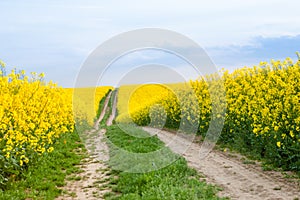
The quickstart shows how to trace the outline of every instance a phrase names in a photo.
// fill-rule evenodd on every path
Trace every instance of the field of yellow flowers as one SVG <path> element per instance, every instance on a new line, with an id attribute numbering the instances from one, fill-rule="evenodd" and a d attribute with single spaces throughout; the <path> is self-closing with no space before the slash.
<path id="1" fill-rule="evenodd" d="M 18 71 L 14 70 L 10 73 L 6 74 L 4 63 L 0 61 L 0 120 L 0 185 L 4 183 L 9 176 L 15 175 L 21 171 L 40 155 L 54 151 L 53 144 L 60 135 L 66 133 L 73 133 L 75 125 L 74 116 L 79 117 L 91 124 L 96 115 L 96 110 L 100 101 L 105 95 L 111 87 L 100 87 L 96 88 L 95 101 L 95 105 L 93 104 L 95 112 L 89 114 L 73 113 L 72 97 L 73 89 L 64 89 L 59 87 L 51 81 L 47 83 L 43 80 L 44 74 L 31 73 L 31 76 L 27 76 L 24 71 Z M 85 102 L 83 99 L 82 103 L 85 107 L 89 107 L 91 103 Z M 84 93 L 86 89 L 80 89 Z"/>
<path id="2" fill-rule="evenodd" d="M 114 88 L 110 86 L 102 86 L 100 87 L 75 88 L 67 88 L 63 89 L 69 94 L 69 100 L 72 100 L 73 105 L 72 105 L 75 122 L 79 125 L 81 125 L 79 123 L 85 122 L 90 126 L 92 126 L 95 120 L 95 118 L 99 110 L 99 104 L 103 97 L 105 97 L 108 92 Z"/>
<path id="3" fill-rule="evenodd" d="M 119 115 L 117 119 L 118 122 L 127 122 L 132 121 L 139 125 L 146 125 L 150 124 L 154 117 L 167 119 L 159 121 L 164 122 L 162 126 L 170 128 L 178 128 L 182 119 L 193 125 L 197 125 L 197 133 L 205 136 L 211 121 L 212 105 L 211 97 L 215 101 L 219 92 L 220 98 L 215 106 L 221 116 L 226 110 L 224 126 L 219 141 L 223 143 L 228 144 L 241 151 L 250 152 L 280 167 L 286 169 L 300 171 L 300 72 L 300 61 L 294 62 L 289 58 L 283 61 L 262 62 L 257 66 L 238 69 L 231 73 L 224 70 L 218 76 L 214 75 L 209 75 L 188 83 L 160 85 L 153 85 L 140 86 L 136 85 L 126 86 L 121 86 L 119 92 L 118 111 Z M 222 92 L 217 85 L 223 83 L 225 90 L 224 100 L 220 97 Z M 188 88 L 193 88 L 192 92 Z M 196 95 L 196 100 L 192 97 Z"/>

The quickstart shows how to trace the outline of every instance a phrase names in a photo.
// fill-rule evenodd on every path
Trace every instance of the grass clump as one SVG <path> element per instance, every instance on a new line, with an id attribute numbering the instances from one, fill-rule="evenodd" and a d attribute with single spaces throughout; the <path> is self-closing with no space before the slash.
<path id="1" fill-rule="evenodd" d="M 58 196 L 62 193 L 61 187 L 65 185 L 65 179 L 67 175 L 78 172 L 80 169 L 75 165 L 78 165 L 84 156 L 84 152 L 85 150 L 84 146 L 80 141 L 79 135 L 76 132 L 72 133 L 68 133 L 64 134 L 55 142 L 54 147 L 55 150 L 53 152 L 42 155 L 36 162 L 31 165 L 23 172 L 19 178 L 15 180 L 11 179 L 3 190 L 0 190 L 0 200 L 15 199 L 53 199 Z"/>
<path id="2" fill-rule="evenodd" d="M 106 199 L 185 199 L 183 200 L 192 199 L 221 199 L 216 196 L 217 188 L 204 182 L 199 181 L 200 177 L 195 170 L 188 167 L 185 159 L 173 153 L 167 148 L 164 147 L 164 145 L 156 136 L 150 137 L 145 137 L 146 132 L 136 127 L 127 127 L 125 132 L 130 131 L 130 134 L 126 133 L 117 126 L 115 125 L 107 128 L 107 137 L 110 148 L 110 163 L 114 164 L 116 159 L 120 158 L 119 152 L 114 149 L 117 147 L 129 152 L 140 153 L 147 153 L 156 151 L 160 149 L 164 149 L 166 155 L 175 158 L 170 164 L 162 168 L 142 173 L 134 173 L 115 170 L 111 177 L 119 177 L 117 178 L 112 178 L 111 182 L 111 186 L 116 195 L 106 195 Z M 139 134 L 144 137 L 135 137 Z"/>

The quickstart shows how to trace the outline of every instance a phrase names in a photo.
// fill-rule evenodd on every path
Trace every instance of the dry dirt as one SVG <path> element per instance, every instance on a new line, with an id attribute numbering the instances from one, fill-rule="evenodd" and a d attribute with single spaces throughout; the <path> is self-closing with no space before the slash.
<path id="1" fill-rule="evenodd" d="M 112 107 L 112 111 L 111 114 L 108 119 L 106 123 L 107 126 L 111 126 L 113 123 L 113 121 L 116 115 L 117 98 L 117 91 L 116 93 L 115 91 L 114 96 Z"/>
<path id="2" fill-rule="evenodd" d="M 99 117 L 96 121 L 94 125 L 94 129 L 97 130 L 99 129 L 99 125 L 100 123 L 103 119 L 108 108 L 108 103 L 111 97 L 112 93 L 111 91 L 107 96 L 105 100 L 104 105 Z"/>
<path id="3" fill-rule="evenodd" d="M 78 166 L 81 172 L 77 174 L 73 174 L 67 177 L 67 184 L 62 189 L 64 190 L 64 194 L 56 199 L 59 200 L 81 200 L 90 199 L 88 200 L 104 199 L 104 194 L 110 191 L 107 186 L 110 170 L 106 163 L 109 159 L 108 148 L 104 140 L 105 129 L 99 129 L 99 124 L 102 120 L 108 107 L 108 103 L 111 96 L 110 92 L 105 101 L 103 109 L 97 121 L 95 122 L 94 129 L 87 131 L 86 133 L 88 136 L 85 142 L 85 146 L 88 152 L 88 157 L 82 161 L 82 163 Z"/>
<path id="4" fill-rule="evenodd" d="M 153 135 L 157 135 L 171 150 L 182 155 L 187 161 L 189 165 L 205 176 L 206 182 L 216 185 L 223 189 L 217 195 L 221 197 L 230 197 L 231 199 L 260 200 L 293 200 L 300 199 L 300 189 L 299 182 L 288 180 L 279 172 L 267 172 L 263 171 L 258 163 L 246 163 L 239 154 L 227 153 L 216 150 L 211 151 L 205 159 L 200 159 L 199 153 L 201 147 L 199 143 L 193 143 L 188 139 L 182 137 L 170 132 L 147 127 L 143 129 Z M 187 150 L 183 152 L 182 150 L 187 148 Z"/>
<path id="5" fill-rule="evenodd" d="M 230 197 L 231 199 L 260 200 L 300 200 L 300 189 L 299 182 L 284 178 L 281 172 L 269 171 L 263 171 L 259 163 L 247 162 L 244 157 L 238 154 L 219 151 L 220 150 L 212 150 L 205 159 L 200 159 L 199 151 L 201 147 L 199 143 L 193 143 L 190 138 L 180 136 L 170 132 L 147 127 L 143 128 L 153 135 L 157 135 L 171 150 L 181 155 L 187 160 L 188 164 L 200 173 L 204 175 L 206 182 L 219 186 L 222 190 L 217 195 L 221 197 Z M 103 194 L 110 191 L 105 187 L 110 170 L 105 163 L 109 159 L 107 146 L 103 140 L 105 132 L 104 129 L 99 130 L 98 124 L 103 119 L 111 93 L 110 93 L 106 99 L 104 108 L 93 129 L 87 133 L 91 135 L 86 147 L 89 152 L 89 157 L 83 161 L 79 167 L 83 172 L 77 175 L 80 177 L 80 181 L 68 181 L 66 186 L 63 188 L 67 193 L 56 199 L 60 200 L 65 199 L 103 199 Z M 115 94 L 111 116 L 107 121 L 107 125 L 111 125 L 116 114 L 116 105 L 117 97 Z M 188 149 L 185 151 L 182 149 Z"/>

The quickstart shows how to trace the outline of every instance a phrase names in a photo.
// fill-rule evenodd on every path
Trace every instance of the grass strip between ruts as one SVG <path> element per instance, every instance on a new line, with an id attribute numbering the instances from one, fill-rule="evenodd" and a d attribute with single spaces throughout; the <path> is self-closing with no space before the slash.
<path id="1" fill-rule="evenodd" d="M 132 173 L 114 170 L 111 176 L 111 185 L 113 192 L 106 195 L 106 199 L 185 199 L 183 200 L 192 199 L 221 199 L 216 196 L 217 188 L 204 182 L 199 181 L 200 177 L 195 170 L 188 167 L 185 159 L 181 156 L 175 155 L 177 157 L 176 161 L 163 168 L 149 172 L 143 173 Z M 139 138 L 128 134 L 123 131 L 116 125 L 113 125 L 107 128 L 107 133 L 106 133 L 108 144 L 110 148 L 110 161 L 114 161 L 116 157 L 118 160 L 118 152 L 114 151 L 115 146 L 123 149 L 129 152 L 142 153 L 152 152 L 164 147 L 164 145 L 156 136 Z M 127 127 L 126 130 L 132 132 L 136 136 L 139 132 L 143 137 L 148 133 L 137 127 Z M 167 148 L 169 152 L 168 154 L 174 154 Z"/>

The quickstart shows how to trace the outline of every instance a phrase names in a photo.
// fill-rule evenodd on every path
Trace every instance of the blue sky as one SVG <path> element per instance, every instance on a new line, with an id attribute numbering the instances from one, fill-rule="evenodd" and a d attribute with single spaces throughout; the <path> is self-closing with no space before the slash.
<path id="1" fill-rule="evenodd" d="M 2 1 L 0 3 L 0 45 L 0 57 L 7 65 L 28 71 L 45 72 L 47 80 L 54 80 L 60 85 L 66 87 L 73 87 L 78 73 L 82 64 L 90 53 L 100 44 L 114 36 L 123 32 L 141 28 L 153 27 L 172 30 L 185 35 L 196 42 L 204 48 L 213 61 L 218 67 L 232 69 L 245 66 L 251 66 L 272 59 L 283 59 L 288 56 L 296 59 L 295 51 L 300 51 L 300 15 L 298 10 L 300 6 L 300 1 L 263 0 L 243 1 L 234 0 L 220 1 L 213 0 L 207 1 L 160 1 L 156 0 L 146 1 L 138 1 L 128 0 L 124 1 L 82 0 L 30 0 L 24 1 L 18 0 Z M 182 61 L 170 58 L 168 54 L 147 51 L 130 55 L 115 63 L 103 84 L 114 84 L 109 81 L 115 79 L 112 75 L 122 67 L 149 61 L 149 56 L 153 61 L 175 65 L 177 69 L 185 71 Z M 190 78 L 194 78 L 194 73 L 190 71 Z"/>

